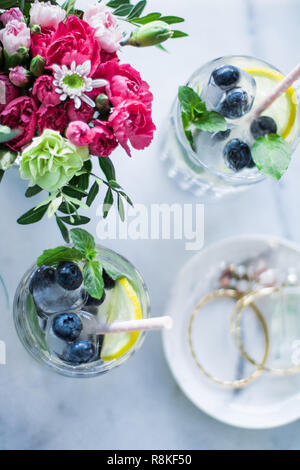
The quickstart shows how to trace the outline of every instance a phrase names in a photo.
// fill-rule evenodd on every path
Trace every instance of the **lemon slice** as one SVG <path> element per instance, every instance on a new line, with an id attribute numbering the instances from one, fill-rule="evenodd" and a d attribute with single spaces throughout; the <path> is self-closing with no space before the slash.
<path id="1" fill-rule="evenodd" d="M 287 91 L 280 96 L 275 102 L 263 112 L 263 115 L 271 117 L 275 120 L 278 129 L 277 132 L 282 138 L 286 138 L 290 133 L 295 123 L 297 112 L 297 97 L 294 88 L 290 87 Z M 252 67 L 248 68 L 243 68 L 244 71 L 254 76 L 256 83 L 256 95 L 254 105 L 255 108 L 274 88 L 277 84 L 285 78 L 283 74 L 273 69 L 256 67 Z"/>
<path id="2" fill-rule="evenodd" d="M 106 314 L 106 322 L 133 320 L 136 319 L 142 319 L 142 309 L 137 294 L 128 280 L 124 277 L 117 280 L 112 295 Z M 110 361 L 120 357 L 130 350 L 137 340 L 139 336 L 139 331 L 134 332 L 129 332 L 109 334 L 105 335 L 101 353 L 101 359 L 104 361 Z"/>

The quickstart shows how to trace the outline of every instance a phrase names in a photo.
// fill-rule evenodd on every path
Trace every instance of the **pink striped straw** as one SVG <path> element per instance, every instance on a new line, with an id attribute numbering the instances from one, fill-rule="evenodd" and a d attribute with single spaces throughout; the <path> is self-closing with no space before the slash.
<path id="1" fill-rule="evenodd" d="M 167 316 L 151 318 L 146 319 L 134 320 L 122 321 L 118 321 L 111 323 L 99 323 L 91 325 L 89 332 L 97 335 L 101 335 L 111 333 L 129 332 L 138 331 L 169 329 L 172 328 L 173 322 L 171 317 Z"/>
<path id="2" fill-rule="evenodd" d="M 262 112 L 266 109 L 282 94 L 287 91 L 287 90 L 300 76 L 300 62 L 278 85 L 261 103 L 256 109 L 254 114 L 256 118 L 263 113 Z"/>

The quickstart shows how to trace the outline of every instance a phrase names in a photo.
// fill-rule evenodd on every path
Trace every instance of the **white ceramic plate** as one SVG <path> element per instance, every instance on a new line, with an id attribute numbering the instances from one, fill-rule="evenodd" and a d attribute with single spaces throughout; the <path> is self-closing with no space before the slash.
<path id="1" fill-rule="evenodd" d="M 171 293 L 166 314 L 173 316 L 174 324 L 173 330 L 164 332 L 163 339 L 165 354 L 174 377 L 185 394 L 196 406 L 216 419 L 231 425 L 246 428 L 259 429 L 275 427 L 286 424 L 300 418 L 300 374 L 286 377 L 276 377 L 264 372 L 255 382 L 240 390 L 226 389 L 209 381 L 197 367 L 192 358 L 188 344 L 187 330 L 188 320 L 196 303 L 205 295 L 213 289 L 213 280 L 216 280 L 216 273 L 220 271 L 221 262 L 232 263 L 239 263 L 249 258 L 258 256 L 270 248 L 279 250 L 279 258 L 276 262 L 286 268 L 295 267 L 300 274 L 300 247 L 287 241 L 271 237 L 251 235 L 231 238 L 210 246 L 193 257 L 181 270 Z M 222 379 L 235 379 L 243 361 L 242 371 L 245 376 L 254 370 L 251 365 L 240 359 L 229 332 L 228 325 L 232 305 L 228 304 L 221 309 L 215 303 L 207 307 L 207 315 L 204 311 L 198 329 L 200 350 L 203 363 Z M 254 328 L 260 328 L 253 314 L 247 332 Z M 255 338 L 255 348 L 262 351 L 263 343 L 258 347 L 260 331 Z M 300 340 L 300 315 L 298 315 L 299 323 L 295 331 Z M 251 321 L 257 324 L 251 326 Z"/>

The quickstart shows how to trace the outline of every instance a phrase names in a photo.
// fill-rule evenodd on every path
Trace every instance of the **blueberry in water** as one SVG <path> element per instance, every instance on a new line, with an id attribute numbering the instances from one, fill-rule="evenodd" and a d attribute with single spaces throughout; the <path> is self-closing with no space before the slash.
<path id="1" fill-rule="evenodd" d="M 75 264 L 71 262 L 61 262 L 57 268 L 56 275 L 56 280 L 59 285 L 65 289 L 70 291 L 78 289 L 81 285 L 83 281 L 82 273 L 79 267 Z"/>
<path id="2" fill-rule="evenodd" d="M 260 116 L 254 120 L 251 125 L 250 129 L 252 134 L 255 139 L 269 134 L 276 134 L 277 132 L 277 125 L 275 121 L 271 117 L 265 116 Z"/>
<path id="3" fill-rule="evenodd" d="M 244 142 L 239 139 L 234 139 L 228 142 L 223 151 L 225 161 L 230 168 L 235 171 L 239 171 L 246 167 L 251 168 L 254 162 L 252 158 L 250 149 L 248 145 Z"/>
<path id="4" fill-rule="evenodd" d="M 228 130 L 216 132 L 213 136 L 213 141 L 215 142 L 219 142 L 224 140 L 230 136 L 231 130 L 230 129 L 226 129 Z"/>
<path id="5" fill-rule="evenodd" d="M 29 286 L 29 290 L 32 295 L 36 289 L 43 289 L 55 283 L 55 269 L 51 267 L 43 265 L 43 266 L 36 270 L 30 281 Z"/>
<path id="6" fill-rule="evenodd" d="M 216 85 L 220 87 L 222 89 L 227 89 L 232 86 L 238 83 L 238 82 L 240 78 L 240 72 L 238 68 L 234 66 L 229 65 L 225 65 L 218 68 L 213 71 L 212 76 Z"/>
<path id="7" fill-rule="evenodd" d="M 74 341 L 79 337 L 83 327 L 80 318 L 76 314 L 72 313 L 65 313 L 55 316 L 53 321 L 52 328 L 55 335 L 64 340 L 69 341 Z"/>
<path id="8" fill-rule="evenodd" d="M 103 268 L 103 275 L 104 285 L 105 289 L 109 290 L 114 288 L 115 286 L 115 280 L 111 278 L 107 272 Z"/>
<path id="9" fill-rule="evenodd" d="M 238 87 L 228 91 L 225 97 L 221 103 L 218 110 L 222 115 L 230 119 L 236 119 L 241 117 L 249 111 L 251 106 L 247 92 L 241 88 Z"/>
<path id="10" fill-rule="evenodd" d="M 70 363 L 80 365 L 78 364 L 86 363 L 92 360 L 95 355 L 95 350 L 94 346 L 92 342 L 88 340 L 81 340 L 71 343 L 65 352 L 63 359 Z"/>
<path id="11" fill-rule="evenodd" d="M 106 297 L 105 291 L 103 291 L 103 295 L 102 295 L 101 299 L 97 299 L 93 297 L 89 294 L 88 293 L 86 299 L 85 304 L 87 306 L 94 306 L 96 307 L 101 305 L 104 301 Z"/>

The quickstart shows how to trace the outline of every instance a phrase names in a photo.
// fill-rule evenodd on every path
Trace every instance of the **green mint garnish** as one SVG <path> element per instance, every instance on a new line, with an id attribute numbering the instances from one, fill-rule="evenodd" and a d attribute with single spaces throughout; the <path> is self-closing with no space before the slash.
<path id="1" fill-rule="evenodd" d="M 185 86 L 179 86 L 178 98 L 182 108 L 182 120 L 183 126 L 187 139 L 192 147 L 193 145 L 193 135 L 192 131 L 196 128 L 202 131 L 214 133 L 220 131 L 225 131 L 227 128 L 227 123 L 224 117 L 220 114 L 214 111 L 207 111 L 206 104 L 201 98 L 191 87 Z"/>
<path id="2" fill-rule="evenodd" d="M 280 136 L 276 134 L 271 134 L 256 139 L 251 149 L 252 157 L 259 171 L 264 175 L 273 179 L 278 180 L 280 179 L 287 169 L 291 160 L 292 153 L 290 145 Z"/>
<path id="3" fill-rule="evenodd" d="M 85 230 L 77 228 L 70 231 L 71 237 L 74 247 L 66 247 L 62 246 L 52 249 L 45 250 L 42 255 L 38 258 L 37 263 L 38 266 L 45 265 L 54 266 L 64 261 L 78 262 L 82 262 L 84 266 L 83 270 L 84 284 L 87 291 L 91 296 L 97 299 L 101 299 L 104 291 L 104 283 L 102 273 L 102 267 L 99 261 L 95 259 L 97 256 L 96 246 L 94 238 Z"/>

